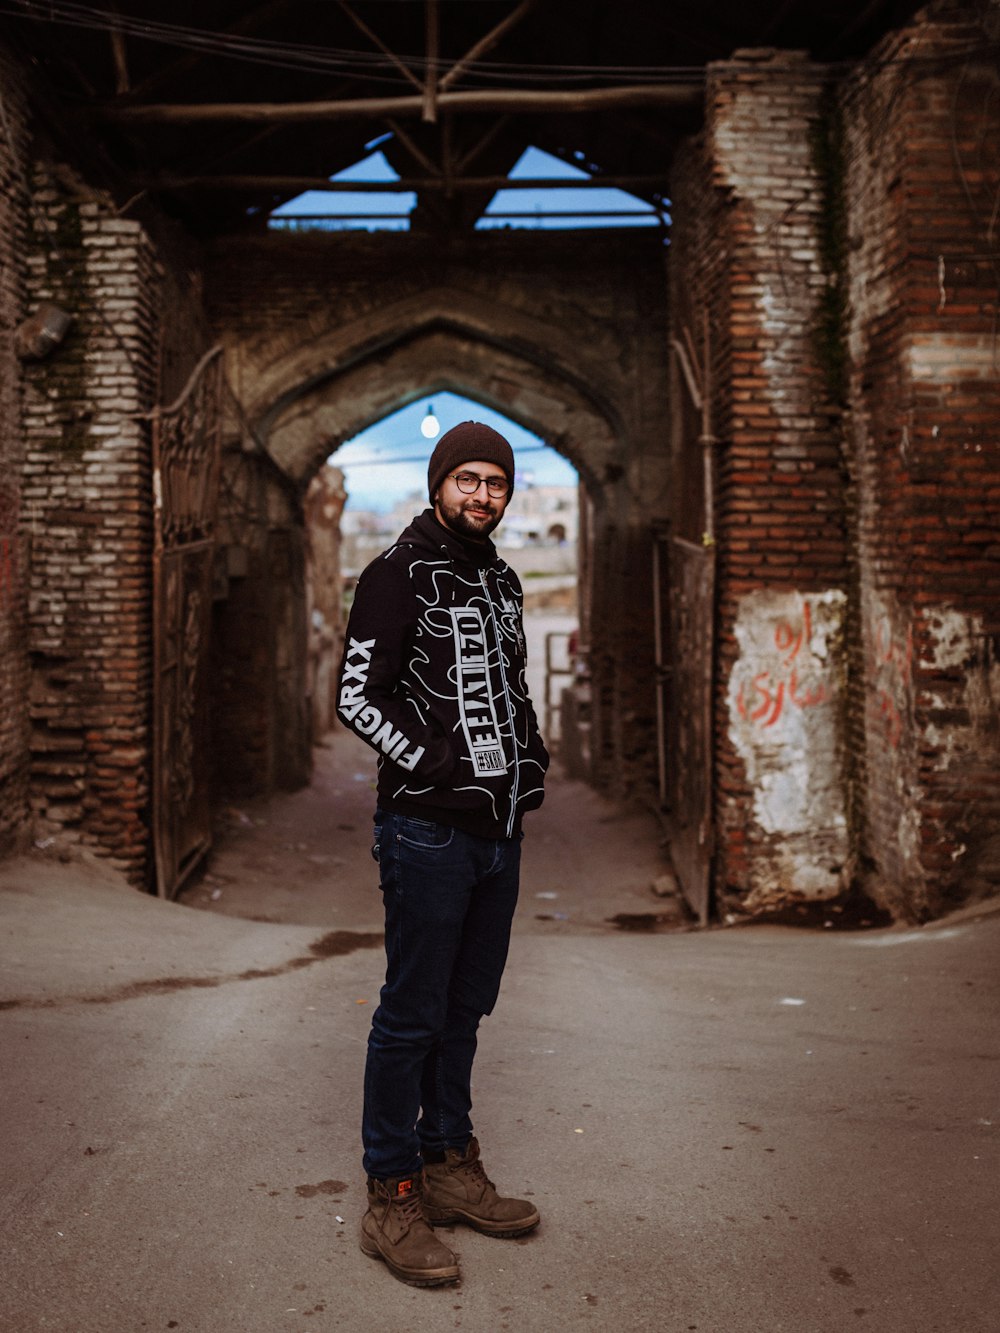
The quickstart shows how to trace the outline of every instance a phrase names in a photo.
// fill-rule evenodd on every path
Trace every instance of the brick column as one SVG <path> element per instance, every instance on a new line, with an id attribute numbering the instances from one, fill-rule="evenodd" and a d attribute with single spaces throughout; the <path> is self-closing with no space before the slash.
<path id="1" fill-rule="evenodd" d="M 155 382 L 158 278 L 151 246 L 139 224 L 114 217 L 99 201 L 82 203 L 42 176 L 35 194 L 29 256 L 31 301 L 54 300 L 73 316 L 74 323 L 62 347 L 27 373 L 25 420 L 27 443 L 24 490 L 26 516 L 33 535 L 29 632 L 34 676 L 31 690 L 33 806 L 45 825 L 87 845 L 141 884 L 147 874 L 150 722 L 150 480 L 148 425 L 139 417 L 151 407 Z"/>
<path id="2" fill-rule="evenodd" d="M 719 905 L 759 910 L 795 899 L 835 897 L 849 882 L 850 853 L 841 758 L 841 652 L 846 580 L 840 426 L 835 375 L 822 356 L 823 310 L 830 284 L 820 248 L 826 193 L 818 136 L 822 120 L 822 83 L 819 71 L 796 53 L 753 50 L 709 70 L 705 132 L 681 157 L 674 197 L 672 312 L 676 337 L 682 339 L 685 318 L 698 348 L 701 315 L 709 310 L 713 393 L 711 403 L 716 462 L 714 516 L 718 558 L 716 749 L 716 881 Z M 695 429 L 675 407 L 676 491 L 676 531 L 696 541 L 708 527 Z"/>
<path id="3" fill-rule="evenodd" d="M 864 614 L 858 648 L 856 709 L 865 723 L 851 734 L 854 759 L 868 775 L 866 859 L 877 890 L 898 913 L 917 920 L 1000 886 L 1000 677 L 997 648 L 1000 627 L 1000 349 L 996 324 L 1000 286 L 995 209 L 1000 185 L 1000 108 L 995 61 L 975 54 L 987 40 L 972 9 L 966 24 L 952 5 L 949 22 L 935 22 L 933 9 L 883 43 L 849 81 L 844 94 L 849 239 L 852 467 L 858 502 L 858 564 Z"/>

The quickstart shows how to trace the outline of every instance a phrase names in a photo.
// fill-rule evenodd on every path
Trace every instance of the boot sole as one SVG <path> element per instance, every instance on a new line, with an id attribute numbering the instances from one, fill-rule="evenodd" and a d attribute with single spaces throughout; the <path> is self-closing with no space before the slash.
<path id="1" fill-rule="evenodd" d="M 540 1217 L 537 1212 L 533 1218 L 506 1228 L 499 1228 L 467 1214 L 459 1212 L 453 1212 L 438 1216 L 432 1215 L 425 1205 L 425 1218 L 434 1227 L 460 1223 L 464 1223 L 479 1233 L 491 1237 L 513 1239 L 529 1233 L 539 1225 Z"/>
<path id="2" fill-rule="evenodd" d="M 457 1266 L 432 1270 L 407 1270 L 389 1260 L 375 1244 L 365 1237 L 360 1240 L 361 1251 L 368 1257 L 382 1261 L 397 1279 L 409 1285 L 417 1287 L 430 1287 L 454 1283 L 460 1280 L 460 1272 Z"/>

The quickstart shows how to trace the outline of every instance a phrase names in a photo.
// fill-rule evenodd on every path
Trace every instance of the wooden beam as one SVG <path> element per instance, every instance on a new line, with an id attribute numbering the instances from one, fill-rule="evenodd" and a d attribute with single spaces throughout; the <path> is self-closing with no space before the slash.
<path id="1" fill-rule="evenodd" d="M 541 218 L 577 219 L 584 218 L 645 218 L 660 220 L 663 211 L 651 207 L 647 210 L 636 209 L 632 210 L 622 209 L 613 210 L 601 209 L 588 210 L 584 209 L 570 210 L 545 209 L 541 215 L 536 209 L 529 212 L 492 212 L 479 215 L 487 220 L 523 220 L 532 221 Z M 330 221 L 378 221 L 414 219 L 415 213 L 362 213 L 353 211 L 339 215 L 330 215 Z M 304 214 L 279 214 L 273 219 L 278 223 L 306 222 L 321 223 L 327 219 L 324 215 Z"/>
<path id="2" fill-rule="evenodd" d="M 456 172 L 460 175 L 470 163 L 484 151 L 500 135 L 505 131 L 510 122 L 510 118 L 505 116 L 495 120 L 486 132 L 469 149 L 462 157 L 457 164 Z"/>
<path id="3" fill-rule="evenodd" d="M 110 39 L 115 70 L 115 91 L 119 94 L 129 93 L 130 85 L 125 37 L 120 28 L 114 26 L 110 33 Z"/>
<path id="4" fill-rule="evenodd" d="M 448 199 L 453 198 L 455 179 L 456 175 L 454 157 L 454 119 L 449 115 L 444 118 L 441 128 L 441 156 L 445 194 Z"/>
<path id="5" fill-rule="evenodd" d="M 339 7 L 355 25 L 379 50 L 383 52 L 404 75 L 422 94 L 424 90 L 424 85 L 408 66 L 402 61 L 352 9 L 346 0 L 338 0 Z"/>
<path id="6" fill-rule="evenodd" d="M 538 0 L 524 0 L 521 4 L 470 49 L 451 69 L 440 81 L 440 91 L 444 92 L 463 75 L 470 65 L 498 44 L 504 35 L 524 17 L 536 4 Z"/>
<path id="7" fill-rule="evenodd" d="M 437 0 L 425 0 L 426 56 L 424 94 L 421 117 L 424 122 L 435 123 L 437 119 L 438 72 L 437 67 L 439 52 L 439 13 Z"/>
<path id="8" fill-rule="evenodd" d="M 410 178 L 385 181 L 341 181 L 302 175 L 214 175 L 169 173 L 155 176 L 135 175 L 129 178 L 146 189 L 160 191 L 194 188 L 248 192 L 300 193 L 309 190 L 333 194 L 367 193 L 448 192 L 455 190 L 482 191 L 549 189 L 608 189 L 661 191 L 667 188 L 663 175 L 627 175 L 580 179 L 554 178 L 514 179 L 504 176 Z"/>
<path id="9" fill-rule="evenodd" d="M 260 123 L 297 124 L 390 117 L 420 117 L 424 108 L 423 96 L 383 98 L 375 97 L 336 101 L 285 103 L 223 103 L 114 105 L 96 109 L 95 114 L 102 121 L 130 126 L 204 123 L 240 121 Z M 438 112 L 493 114 L 562 114 L 613 111 L 625 108 L 691 109 L 703 106 L 703 86 L 699 84 L 640 85 L 581 91 L 533 91 L 529 90 L 473 91 L 440 94 L 437 99 Z"/>
<path id="10" fill-rule="evenodd" d="M 427 171 L 435 176 L 441 176 L 441 171 L 439 167 L 394 120 L 387 118 L 386 122 L 393 134 L 414 159 Z"/>

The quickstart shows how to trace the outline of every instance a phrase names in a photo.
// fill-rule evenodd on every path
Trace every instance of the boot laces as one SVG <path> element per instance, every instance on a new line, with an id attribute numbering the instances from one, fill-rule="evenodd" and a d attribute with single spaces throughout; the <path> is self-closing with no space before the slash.
<path id="1" fill-rule="evenodd" d="M 419 1221 L 423 1220 L 423 1215 L 420 1194 L 415 1188 L 410 1194 L 394 1196 L 393 1205 L 401 1222 L 408 1227 Z"/>
<path id="2" fill-rule="evenodd" d="M 476 1185 L 486 1188 L 493 1188 L 493 1182 L 489 1180 L 480 1159 L 477 1157 L 470 1162 L 463 1163 L 459 1169 L 463 1174 L 467 1174 Z"/>

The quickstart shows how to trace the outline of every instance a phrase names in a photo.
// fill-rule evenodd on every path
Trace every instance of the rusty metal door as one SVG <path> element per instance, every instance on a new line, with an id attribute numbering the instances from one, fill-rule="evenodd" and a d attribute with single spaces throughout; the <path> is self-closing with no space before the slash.
<path id="1" fill-rule="evenodd" d="M 709 916 L 714 837 L 712 787 L 713 769 L 712 718 L 715 558 L 714 546 L 701 546 L 676 536 L 656 546 L 659 561 L 668 556 L 670 577 L 668 670 L 669 695 L 666 704 L 664 771 L 668 827 L 672 859 L 684 896 L 704 926 Z M 663 570 L 657 569 L 657 580 L 663 585 Z"/>
<path id="2" fill-rule="evenodd" d="M 221 348 L 214 348 L 202 359 L 177 402 L 153 413 L 152 446 L 154 501 L 153 600 L 153 835 L 157 894 L 172 899 L 205 856 L 211 844 L 209 699 L 208 686 L 214 526 L 218 494 L 221 375 Z"/>

